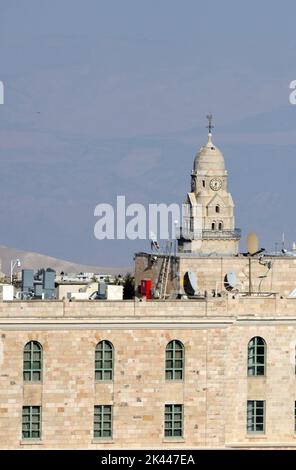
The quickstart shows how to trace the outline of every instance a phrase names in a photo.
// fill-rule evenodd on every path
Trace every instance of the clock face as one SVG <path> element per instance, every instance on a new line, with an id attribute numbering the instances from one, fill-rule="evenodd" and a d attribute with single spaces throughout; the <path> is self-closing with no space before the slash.
<path id="1" fill-rule="evenodd" d="M 210 187 L 212 190 L 217 191 L 222 188 L 222 183 L 221 179 L 217 178 L 213 178 L 210 182 Z"/>

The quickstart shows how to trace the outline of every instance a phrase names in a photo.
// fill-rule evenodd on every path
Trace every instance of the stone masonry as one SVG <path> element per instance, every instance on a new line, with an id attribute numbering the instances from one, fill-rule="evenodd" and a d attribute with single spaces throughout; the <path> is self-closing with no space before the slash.
<path id="1" fill-rule="evenodd" d="M 0 445 L 1 449 L 42 448 L 60 449 L 177 448 L 213 448 L 274 447 L 294 448 L 296 444 L 294 409 L 295 395 L 296 299 L 281 298 L 277 295 L 266 297 L 240 297 L 229 294 L 223 297 L 184 301 L 108 302 L 17 301 L 0 303 Z M 31 340 L 38 340 L 43 347 L 44 367 L 42 383 L 24 383 L 22 375 L 24 345 Z M 103 339 L 112 341 L 115 352 L 114 381 L 96 384 L 94 376 L 94 357 L 96 343 Z M 182 341 L 185 347 L 185 376 L 182 382 L 165 381 L 165 347 L 172 338 Z M 257 335 L 263 336 L 267 344 L 267 371 L 265 377 L 247 377 L 247 346 L 250 339 Z M 38 441 L 23 441 L 21 437 L 22 405 L 42 406 L 42 438 Z M 93 407 L 98 404 L 113 404 L 113 440 L 103 441 L 93 438 Z M 184 404 L 184 439 L 164 439 L 164 407 L 166 403 Z M 246 431 L 246 403 L 248 399 L 266 400 L 266 432 L 261 435 L 248 435 Z"/>

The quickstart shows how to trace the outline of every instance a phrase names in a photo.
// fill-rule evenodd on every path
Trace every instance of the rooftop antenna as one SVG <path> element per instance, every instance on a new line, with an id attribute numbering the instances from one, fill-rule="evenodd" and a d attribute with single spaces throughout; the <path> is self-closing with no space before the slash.
<path id="1" fill-rule="evenodd" d="M 259 241 L 257 236 L 255 232 L 250 232 L 247 237 L 247 247 L 249 263 L 249 294 L 251 297 L 252 291 L 252 281 L 251 266 L 251 262 L 252 256 L 254 256 L 259 250 Z"/>
<path id="2" fill-rule="evenodd" d="M 282 252 L 286 251 L 285 250 L 285 235 L 283 231 L 282 236 Z"/>
<path id="3" fill-rule="evenodd" d="M 210 135 L 211 133 L 211 132 L 214 127 L 212 124 L 212 120 L 213 118 L 212 113 L 210 113 L 206 115 L 206 117 L 208 121 L 208 125 L 206 127 L 208 128 L 209 132 Z"/>
<path id="4" fill-rule="evenodd" d="M 160 248 L 160 246 L 156 236 L 154 232 L 151 231 L 150 233 L 151 247 L 151 251 L 158 251 Z"/>

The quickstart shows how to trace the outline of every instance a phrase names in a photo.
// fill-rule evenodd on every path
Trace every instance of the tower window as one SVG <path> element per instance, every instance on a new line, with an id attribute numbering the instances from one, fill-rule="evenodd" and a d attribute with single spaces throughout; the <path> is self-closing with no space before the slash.
<path id="1" fill-rule="evenodd" d="M 223 225 L 221 221 L 218 226 L 220 231 L 223 229 Z"/>
<path id="2" fill-rule="evenodd" d="M 212 226 L 212 230 L 215 230 L 215 223 L 213 221 Z"/>
<path id="3" fill-rule="evenodd" d="M 202 180 L 202 186 L 205 187 L 206 183 L 205 185 L 205 180 Z"/>
<path id="4" fill-rule="evenodd" d="M 216 213 L 220 213 L 220 206 L 218 205 L 216 205 L 215 209 Z"/>

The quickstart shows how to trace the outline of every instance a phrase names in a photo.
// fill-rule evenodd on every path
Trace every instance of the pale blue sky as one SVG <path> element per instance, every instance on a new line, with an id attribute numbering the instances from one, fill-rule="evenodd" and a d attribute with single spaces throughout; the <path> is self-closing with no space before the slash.
<path id="1" fill-rule="evenodd" d="M 296 4 L 291 1 L 213 1 L 209 2 L 165 0 L 153 1 L 29 0 L 25 2 L 0 0 L 0 77 L 5 87 L 5 104 L 0 106 L 0 204 L 1 232 L 0 243 L 91 264 L 114 265 L 131 265 L 134 251 L 147 249 L 146 242 L 98 241 L 93 236 L 94 206 L 100 202 L 113 202 L 117 194 L 125 194 L 128 202 L 182 202 L 190 185 L 190 175 L 194 155 L 206 139 L 205 116 L 209 110 L 214 114 L 214 141 L 224 154 L 229 174 L 230 186 L 236 205 L 236 224 L 246 235 L 249 230 L 257 230 L 262 245 L 272 249 L 284 230 L 288 243 L 296 239 L 295 207 L 296 107 L 289 104 L 289 83 L 296 78 L 295 58 L 296 44 L 295 24 Z"/>

